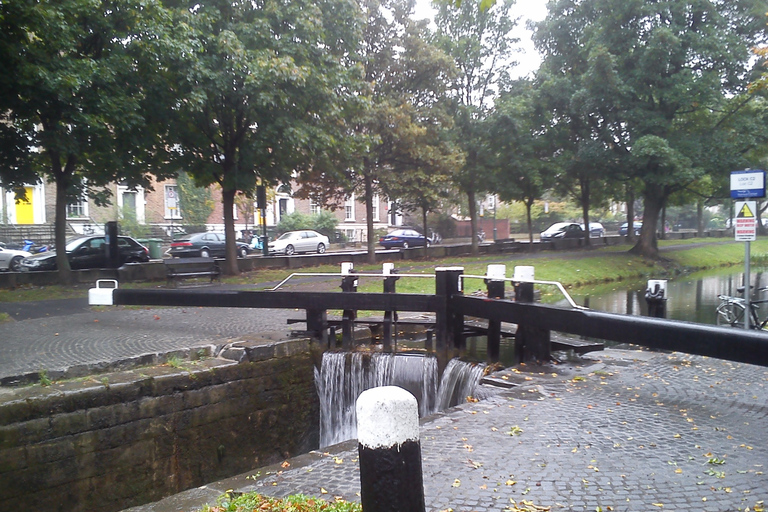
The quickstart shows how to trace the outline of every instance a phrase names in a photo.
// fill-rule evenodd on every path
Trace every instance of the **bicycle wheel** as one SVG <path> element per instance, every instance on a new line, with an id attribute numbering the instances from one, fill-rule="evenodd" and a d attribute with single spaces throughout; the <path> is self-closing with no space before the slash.
<path id="1" fill-rule="evenodd" d="M 735 327 L 742 326 L 743 328 L 745 306 L 743 304 L 736 302 L 732 302 L 724 302 L 719 305 L 716 312 L 717 314 L 717 325 L 726 325 Z"/>

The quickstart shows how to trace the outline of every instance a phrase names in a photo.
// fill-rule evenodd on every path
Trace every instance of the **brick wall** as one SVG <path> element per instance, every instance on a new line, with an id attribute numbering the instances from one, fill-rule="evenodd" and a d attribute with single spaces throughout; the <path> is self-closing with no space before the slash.
<path id="1" fill-rule="evenodd" d="M 307 340 L 298 340 L 242 349 L 242 363 L 210 358 L 184 368 L 159 366 L 100 376 L 44 387 L 0 388 L 0 510 L 93 511 L 110 512 L 158 500 L 163 497 L 303 453 L 318 446 L 318 406 L 313 380 L 313 366 Z"/>

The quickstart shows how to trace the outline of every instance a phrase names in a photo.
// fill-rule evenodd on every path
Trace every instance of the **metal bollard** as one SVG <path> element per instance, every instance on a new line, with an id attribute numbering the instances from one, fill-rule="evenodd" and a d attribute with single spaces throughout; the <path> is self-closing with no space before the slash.
<path id="1" fill-rule="evenodd" d="M 356 310 L 344 310 L 342 317 L 342 347 L 345 349 L 351 349 L 354 341 L 354 321 L 356 317 Z M 342 292 L 356 292 L 358 284 L 358 277 L 354 275 L 353 263 L 349 262 L 343 262 L 341 266 L 342 281 L 341 286 Z"/>
<path id="2" fill-rule="evenodd" d="M 537 360 L 542 361 L 551 360 L 550 331 L 545 329 L 523 324 L 518 324 L 515 339 L 515 349 L 521 360 L 525 362 Z M 516 266 L 514 271 L 515 301 L 529 303 L 534 303 L 534 266 Z"/>
<path id="3" fill-rule="evenodd" d="M 667 286 L 667 280 L 649 280 L 646 287 L 645 299 L 648 306 L 648 316 L 659 318 L 666 318 Z"/>
<path id="4" fill-rule="evenodd" d="M 485 282 L 487 287 L 487 294 L 488 298 L 503 299 L 505 294 L 506 265 L 499 264 L 488 265 L 487 269 Z M 501 330 L 501 322 L 496 320 L 488 320 L 487 343 L 487 359 L 491 362 L 495 362 L 499 361 Z"/>
<path id="5" fill-rule="evenodd" d="M 425 504 L 419 435 L 418 404 L 416 398 L 406 390 L 395 386 L 385 386 L 365 390 L 358 398 L 356 404 L 362 507 L 365 512 L 425 512 Z"/>
<path id="6" fill-rule="evenodd" d="M 383 345 L 384 352 L 392 352 L 393 328 L 393 321 L 395 324 L 395 343 L 396 341 L 396 335 L 397 311 L 385 311 L 384 316 L 382 329 Z M 396 282 L 400 278 L 395 275 L 396 271 L 393 263 L 383 263 L 382 274 L 390 277 L 384 277 L 383 290 L 384 293 L 396 293 Z"/>

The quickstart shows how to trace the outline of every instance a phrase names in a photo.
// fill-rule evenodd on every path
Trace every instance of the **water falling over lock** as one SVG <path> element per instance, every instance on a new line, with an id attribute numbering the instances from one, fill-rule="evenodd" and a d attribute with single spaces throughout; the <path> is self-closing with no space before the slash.
<path id="1" fill-rule="evenodd" d="M 437 359 L 434 355 L 343 352 L 325 352 L 320 369 L 315 368 L 315 382 L 320 402 L 320 447 L 329 446 L 356 437 L 355 401 L 363 391 L 374 387 L 394 385 L 404 388 L 417 397 L 420 417 L 426 416 L 463 402 L 467 397 L 472 395 L 482 376 L 485 366 L 481 364 L 466 363 L 456 359 L 450 360 L 439 380 Z"/>

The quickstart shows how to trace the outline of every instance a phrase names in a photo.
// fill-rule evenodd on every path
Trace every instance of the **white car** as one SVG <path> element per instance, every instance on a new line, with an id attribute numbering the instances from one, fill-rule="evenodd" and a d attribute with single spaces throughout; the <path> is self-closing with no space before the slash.
<path id="1" fill-rule="evenodd" d="M 268 249 L 270 254 L 279 254 L 292 255 L 296 253 L 316 252 L 320 254 L 324 253 L 329 245 L 329 237 L 312 230 L 300 230 L 287 232 L 268 244 Z"/>
<path id="2" fill-rule="evenodd" d="M 31 253 L 25 251 L 9 249 L 0 246 L 0 270 L 13 271 L 15 272 L 20 270 L 21 262 L 24 258 L 31 256 Z"/>

